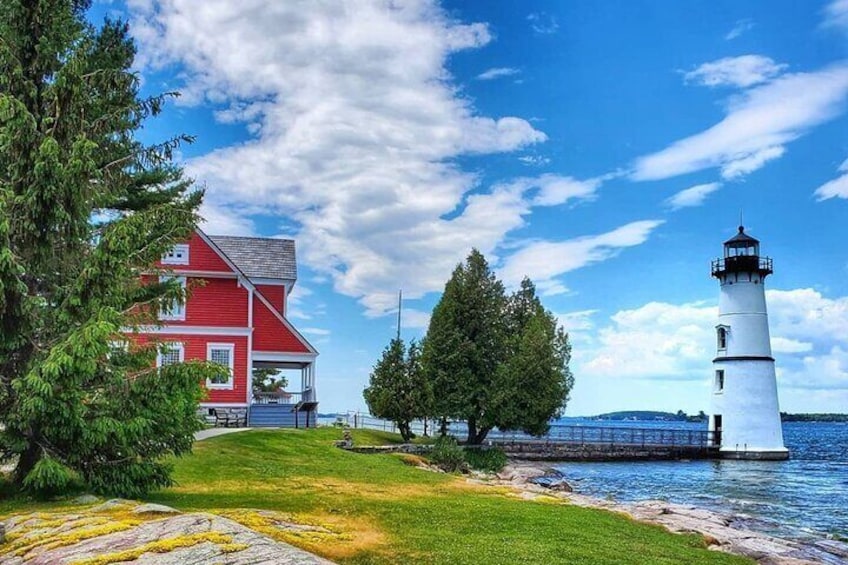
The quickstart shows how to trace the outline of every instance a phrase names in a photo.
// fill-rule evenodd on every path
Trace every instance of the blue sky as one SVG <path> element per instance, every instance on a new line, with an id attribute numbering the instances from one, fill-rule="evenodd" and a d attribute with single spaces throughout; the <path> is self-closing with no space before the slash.
<path id="1" fill-rule="evenodd" d="M 111 12 L 129 18 L 139 45 L 138 69 L 149 92 L 177 89 L 184 95 L 142 133 L 150 142 L 182 131 L 199 137 L 182 155 L 188 172 L 207 190 L 205 230 L 210 233 L 295 237 L 301 274 L 291 303 L 290 318 L 319 347 L 318 383 L 322 412 L 364 408 L 361 393 L 373 364 L 394 333 L 397 289 L 404 288 L 404 337 L 422 337 L 431 310 L 453 267 L 476 245 L 509 286 L 529 274 L 572 337 L 576 385 L 566 414 L 581 415 L 620 409 L 707 410 L 718 290 L 707 269 L 744 214 L 744 223 L 776 263 L 768 295 L 782 409 L 799 412 L 847 411 L 848 393 L 848 0 L 719 2 L 373 2 L 129 0 L 94 4 L 93 20 Z"/>

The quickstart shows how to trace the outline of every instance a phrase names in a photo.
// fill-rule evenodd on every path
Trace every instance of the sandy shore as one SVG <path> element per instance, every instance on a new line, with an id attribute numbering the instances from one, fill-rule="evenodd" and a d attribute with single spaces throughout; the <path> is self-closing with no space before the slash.
<path id="1" fill-rule="evenodd" d="M 512 461 L 503 471 L 495 476 L 479 476 L 469 479 L 475 483 L 512 487 L 518 490 L 522 497 L 530 499 L 543 495 L 560 497 L 575 505 L 603 509 L 622 513 L 640 521 L 661 525 L 673 532 L 697 533 L 704 536 L 711 549 L 747 556 L 764 565 L 790 565 L 813 564 L 842 565 L 848 564 L 848 544 L 832 540 L 822 539 L 803 542 L 778 538 L 747 529 L 744 517 L 711 511 L 689 505 L 674 504 L 662 501 L 644 501 L 633 503 L 625 503 L 591 497 L 572 492 L 566 478 L 550 465 L 538 462 Z M 551 478 L 552 489 L 530 481 L 543 477 Z"/>

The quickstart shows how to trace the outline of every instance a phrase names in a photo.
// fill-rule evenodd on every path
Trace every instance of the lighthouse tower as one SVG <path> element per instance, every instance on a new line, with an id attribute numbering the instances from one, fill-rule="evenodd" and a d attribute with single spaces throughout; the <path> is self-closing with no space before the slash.
<path id="1" fill-rule="evenodd" d="M 764 284 L 765 278 L 772 273 L 772 259 L 759 255 L 759 241 L 744 232 L 744 227 L 740 226 L 737 234 L 724 243 L 724 258 L 712 261 L 711 274 L 720 282 L 719 323 L 716 327 L 716 356 L 713 362 L 714 375 L 709 426 L 712 445 L 720 448 L 720 453 L 724 458 L 781 460 L 788 458 L 789 452 L 784 446 L 779 409 L 774 361 L 771 350 Z"/>

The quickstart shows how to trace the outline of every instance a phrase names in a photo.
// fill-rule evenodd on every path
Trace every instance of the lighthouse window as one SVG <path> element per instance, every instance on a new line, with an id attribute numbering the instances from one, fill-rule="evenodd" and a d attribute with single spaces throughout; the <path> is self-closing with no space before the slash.
<path id="1" fill-rule="evenodd" d="M 715 383 L 714 388 L 716 392 L 723 391 L 724 385 L 724 370 L 716 370 L 715 375 Z"/>
<path id="2" fill-rule="evenodd" d="M 726 349 L 727 343 L 727 330 L 723 327 L 719 327 L 717 330 L 717 345 L 719 350 L 723 350 Z"/>

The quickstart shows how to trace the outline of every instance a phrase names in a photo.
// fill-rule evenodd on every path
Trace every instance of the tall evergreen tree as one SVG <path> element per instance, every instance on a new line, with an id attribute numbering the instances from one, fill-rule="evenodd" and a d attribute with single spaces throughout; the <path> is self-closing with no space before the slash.
<path id="1" fill-rule="evenodd" d="M 188 452 L 199 424 L 195 410 L 202 393 L 200 383 L 220 369 L 206 364 L 178 364 L 154 370 L 155 344 L 124 346 L 128 329 L 157 322 L 159 309 L 186 298 L 177 282 L 143 284 L 143 275 L 154 272 L 155 260 L 194 229 L 202 193 L 189 191 L 190 183 L 170 161 L 171 151 L 184 138 L 175 138 L 155 147 L 145 147 L 133 137 L 146 118 L 158 114 L 167 95 L 141 99 L 138 78 L 130 69 L 136 51 L 125 23 L 107 20 L 98 30 L 84 21 L 88 0 L 0 0 L 0 423 L 0 459 L 18 461 L 13 480 L 20 487 L 39 493 L 62 491 L 73 481 L 82 481 L 90 490 L 134 496 L 171 482 L 164 456 Z"/>
<path id="2" fill-rule="evenodd" d="M 369 384 L 363 394 L 370 412 L 375 416 L 392 420 L 397 426 L 404 440 L 409 442 L 414 436 L 410 427 L 412 421 L 430 416 L 432 403 L 432 389 L 429 383 L 424 377 L 421 365 L 420 347 L 413 340 L 408 349 L 401 339 L 393 339 L 372 371 Z"/>
<path id="3" fill-rule="evenodd" d="M 533 435 L 541 435 L 547 432 L 551 418 L 559 417 L 568 400 L 569 393 L 573 385 L 573 376 L 569 368 L 571 349 L 567 334 L 557 324 L 555 316 L 544 308 L 535 292 L 535 285 L 526 277 L 516 292 L 510 297 L 505 315 L 510 334 L 506 346 L 508 352 L 505 362 L 499 366 L 495 380 L 495 392 L 492 412 L 496 417 L 497 427 L 503 431 L 518 430 Z"/>
<path id="4" fill-rule="evenodd" d="M 424 347 L 423 362 L 425 373 L 432 383 L 434 399 L 434 416 L 462 420 L 468 424 L 467 443 L 480 444 L 492 429 L 519 430 L 540 436 L 548 430 L 550 419 L 560 415 L 573 385 L 573 377 L 569 369 L 571 350 L 567 334 L 557 325 L 555 317 L 543 307 L 530 280 L 525 278 L 518 290 L 507 299 L 502 285 L 490 270 L 482 254 L 474 249 L 464 264 L 457 266 L 433 312 Z"/>
<path id="5" fill-rule="evenodd" d="M 464 420 L 468 426 L 467 443 L 480 444 L 488 433 L 497 423 L 491 410 L 494 379 L 497 369 L 505 359 L 506 327 L 504 315 L 506 300 L 503 286 L 490 269 L 483 255 L 475 248 L 464 263 L 457 266 L 433 312 L 423 350 L 423 362 L 426 373 L 433 386 L 435 416 Z"/>

